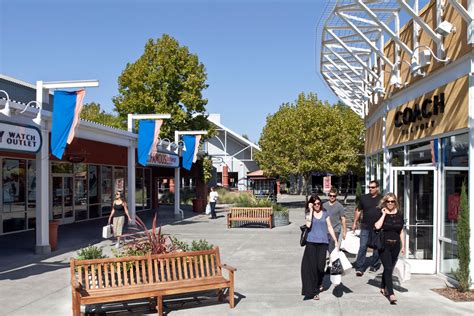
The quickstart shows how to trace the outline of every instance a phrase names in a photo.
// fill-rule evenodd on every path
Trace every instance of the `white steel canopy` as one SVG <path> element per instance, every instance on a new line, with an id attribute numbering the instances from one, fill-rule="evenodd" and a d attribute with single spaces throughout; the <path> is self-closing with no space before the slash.
<path id="1" fill-rule="evenodd" d="M 434 30 L 419 15 L 419 5 L 428 3 L 428 0 L 328 0 L 317 28 L 317 55 L 319 59 L 318 71 L 333 92 L 347 105 L 362 117 L 367 113 L 368 102 L 377 103 L 380 95 L 384 94 L 387 88 L 384 84 L 385 72 L 390 76 L 387 84 L 401 86 L 400 65 L 402 61 L 400 57 L 401 50 L 410 57 L 410 61 L 402 60 L 409 64 L 413 75 L 425 75 L 421 70 L 423 63 L 423 57 L 436 59 L 441 62 L 451 61 L 445 55 L 445 49 L 443 45 L 443 36 L 447 36 L 452 31 L 452 25 L 443 19 L 443 12 L 448 2 L 455 10 L 468 23 L 467 40 L 469 44 L 474 43 L 474 0 L 467 0 L 467 7 L 463 6 L 459 0 L 430 0 L 436 4 L 436 18 Z M 413 19 L 413 42 L 408 45 L 400 39 L 400 13 Z M 435 49 L 421 45 L 417 41 L 417 36 L 421 28 L 433 41 Z M 395 51 L 394 58 L 389 58 L 384 54 L 385 39 L 395 41 Z"/>

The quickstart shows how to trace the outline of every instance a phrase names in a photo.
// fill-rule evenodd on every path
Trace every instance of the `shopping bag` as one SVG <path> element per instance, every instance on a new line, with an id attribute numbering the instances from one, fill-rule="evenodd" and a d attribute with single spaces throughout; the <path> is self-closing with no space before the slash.
<path id="1" fill-rule="evenodd" d="M 403 258 L 399 258 L 395 266 L 393 271 L 393 275 L 397 277 L 400 283 L 407 281 L 411 279 L 411 267 L 407 260 Z"/>
<path id="2" fill-rule="evenodd" d="M 352 268 L 352 264 L 351 263 L 347 258 L 344 252 L 340 251 L 339 252 L 339 258 L 342 265 L 342 267 L 344 271 Z"/>
<path id="3" fill-rule="evenodd" d="M 207 215 L 211 214 L 211 208 L 209 202 L 206 206 L 205 214 Z"/>
<path id="4" fill-rule="evenodd" d="M 357 254 L 359 250 L 360 244 L 360 239 L 357 233 L 357 232 L 350 231 L 346 234 L 346 238 L 341 241 L 341 244 L 340 249 L 346 251 L 351 254 Z"/>
<path id="5" fill-rule="evenodd" d="M 341 278 L 342 280 L 341 274 L 334 275 L 332 274 L 331 273 L 330 278 L 331 283 L 335 285 L 339 285 L 341 282 Z"/>
<path id="6" fill-rule="evenodd" d="M 107 225 L 103 227 L 102 233 L 102 237 L 105 239 L 107 239 L 113 236 L 113 230 L 112 225 Z"/>

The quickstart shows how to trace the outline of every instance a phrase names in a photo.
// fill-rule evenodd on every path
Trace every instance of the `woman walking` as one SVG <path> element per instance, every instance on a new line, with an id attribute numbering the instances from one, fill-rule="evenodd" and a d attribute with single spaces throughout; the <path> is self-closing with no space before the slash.
<path id="1" fill-rule="evenodd" d="M 307 237 L 307 243 L 305 247 L 304 253 L 301 266 L 302 290 L 302 295 L 307 299 L 319 300 L 319 294 L 323 289 L 322 285 L 326 260 L 326 255 L 328 248 L 329 240 L 328 235 L 330 234 L 334 241 L 336 247 L 339 247 L 330 219 L 326 211 L 322 207 L 322 203 L 320 198 L 316 196 L 309 214 L 306 219 L 306 225 L 310 230 Z"/>
<path id="2" fill-rule="evenodd" d="M 116 248 L 120 248 L 120 238 L 121 238 L 126 215 L 129 221 L 131 220 L 128 210 L 127 204 L 121 192 L 116 192 L 112 207 L 112 211 L 110 215 L 108 221 L 109 226 L 113 217 L 113 231 L 114 235 L 117 239 Z"/>
<path id="3" fill-rule="evenodd" d="M 393 281 L 392 276 L 394 267 L 397 261 L 399 253 L 404 254 L 405 250 L 404 243 L 404 234 L 403 227 L 404 221 L 403 216 L 398 209 L 398 203 L 396 195 L 393 193 L 387 193 L 382 199 L 378 207 L 381 209 L 382 215 L 378 221 L 374 224 L 376 229 L 383 229 L 384 236 L 383 239 L 384 249 L 379 251 L 381 261 L 384 269 L 383 272 L 380 292 L 389 298 L 390 304 L 395 305 L 397 301 L 393 289 Z"/>

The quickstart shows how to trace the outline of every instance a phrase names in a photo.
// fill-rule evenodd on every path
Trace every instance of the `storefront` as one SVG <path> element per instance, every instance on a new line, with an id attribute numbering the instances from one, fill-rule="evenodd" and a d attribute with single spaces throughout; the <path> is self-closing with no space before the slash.
<path id="1" fill-rule="evenodd" d="M 466 18 L 466 2 L 454 4 L 450 1 L 440 6 L 441 1 L 427 1 L 423 8 L 414 7 L 399 1 L 387 1 L 383 9 L 367 1 L 334 2 L 327 15 L 320 35 L 322 44 L 320 70 L 327 84 L 341 100 L 364 118 L 366 127 L 365 155 L 366 159 L 366 184 L 371 180 L 379 180 L 383 192 L 394 192 L 398 197 L 405 220 L 406 242 L 406 258 L 411 262 L 412 273 L 440 274 L 451 278 L 458 266 L 457 239 L 457 226 L 462 185 L 466 185 L 468 198 L 474 196 L 474 189 L 471 184 L 474 179 L 474 83 L 473 70 L 474 54 L 472 48 L 474 37 L 468 29 L 474 26 L 472 20 Z M 474 198 L 469 200 L 471 232 L 470 247 L 474 253 L 473 226 Z M 400 11 L 408 11 L 413 18 L 400 28 Z M 474 265 L 471 260 L 471 278 L 474 278 Z"/>

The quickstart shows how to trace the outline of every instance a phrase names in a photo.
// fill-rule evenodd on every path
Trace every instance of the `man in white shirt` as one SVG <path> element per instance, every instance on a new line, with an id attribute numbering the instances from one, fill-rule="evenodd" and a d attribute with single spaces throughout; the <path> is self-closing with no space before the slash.
<path id="1" fill-rule="evenodd" d="M 215 219 L 217 218 L 215 210 L 216 204 L 219 196 L 214 187 L 211 187 L 211 191 L 209 195 L 209 202 L 211 209 L 211 219 Z"/>

